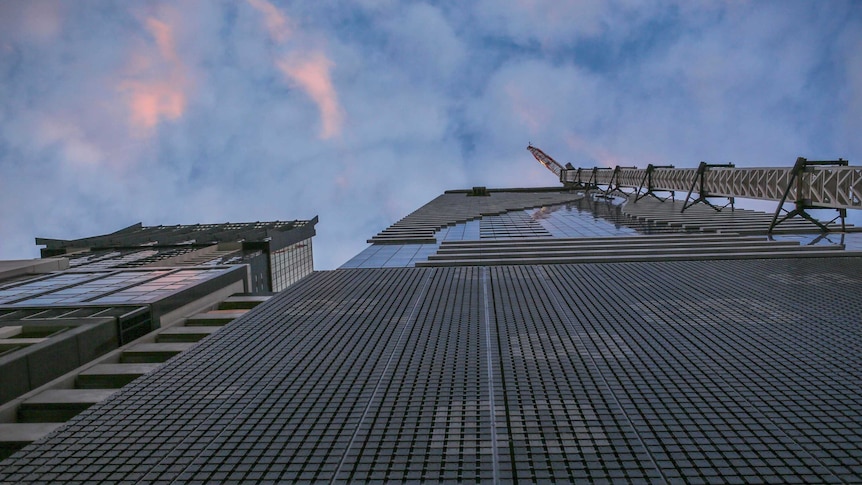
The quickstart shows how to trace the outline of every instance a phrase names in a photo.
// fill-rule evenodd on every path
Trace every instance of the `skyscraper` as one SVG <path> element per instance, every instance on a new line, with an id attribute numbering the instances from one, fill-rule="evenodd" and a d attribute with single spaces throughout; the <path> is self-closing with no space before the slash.
<path id="1" fill-rule="evenodd" d="M 140 223 L 107 235 L 68 241 L 37 238 L 37 244 L 45 245 L 42 260 L 0 262 L 0 458 L 58 426 L 78 412 L 113 393 L 118 387 L 158 366 L 164 360 L 212 332 L 273 291 L 283 289 L 312 271 L 311 239 L 316 220 L 142 227 Z"/>
<path id="2" fill-rule="evenodd" d="M 209 264 L 243 264 L 248 266 L 251 276 L 251 292 L 280 291 L 310 273 L 313 269 L 311 240 L 318 220 L 316 216 L 311 220 L 159 226 L 146 227 L 138 223 L 110 234 L 73 240 L 37 238 L 35 243 L 46 246 L 40 250 L 43 257 L 68 256 L 72 268 L 130 268 Z"/>
<path id="3" fill-rule="evenodd" d="M 768 482 L 848 483 L 862 480 L 862 299 L 862 252 L 854 235 L 818 235 L 805 226 L 791 227 L 786 234 L 765 237 L 771 216 L 743 210 L 716 212 L 704 205 L 679 214 L 680 202 L 607 198 L 561 188 L 492 190 L 449 191 L 370 239 L 371 246 L 336 271 L 316 272 L 162 366 L 0 464 L 0 481 L 110 481 L 161 482 L 291 481 L 571 482 L 575 481 L 723 483 Z"/>

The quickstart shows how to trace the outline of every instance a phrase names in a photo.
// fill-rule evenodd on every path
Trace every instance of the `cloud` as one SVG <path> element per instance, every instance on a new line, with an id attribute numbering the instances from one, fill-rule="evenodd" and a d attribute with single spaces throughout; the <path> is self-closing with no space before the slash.
<path id="1" fill-rule="evenodd" d="M 528 100 L 523 90 L 524 87 L 514 82 L 508 82 L 503 86 L 503 90 L 508 100 L 512 115 L 524 125 L 528 134 L 533 135 L 537 135 L 546 128 L 547 124 L 550 119 L 550 114 L 545 108 Z"/>
<path id="2" fill-rule="evenodd" d="M 176 52 L 173 28 L 167 23 L 154 17 L 148 17 L 143 21 L 145 28 L 157 45 L 154 51 L 149 43 L 144 43 L 131 56 L 131 60 L 126 69 L 127 73 L 119 83 L 117 89 L 126 96 L 129 110 L 129 125 L 137 136 L 149 136 L 162 120 L 174 121 L 180 118 L 186 110 L 189 81 L 185 67 Z"/>
<path id="3" fill-rule="evenodd" d="M 264 17 L 264 22 L 269 34 L 275 42 L 285 42 L 291 37 L 294 31 L 293 22 L 286 16 L 279 11 L 277 7 L 265 0 L 247 0 L 249 4 L 261 13 Z"/>
<path id="4" fill-rule="evenodd" d="M 320 135 L 321 139 L 328 139 L 339 134 L 343 123 L 344 115 L 331 79 L 330 70 L 333 64 L 322 52 L 316 51 L 304 56 L 289 55 L 277 61 L 277 65 L 288 81 L 293 83 L 302 89 L 317 104 L 322 121 Z"/>
<path id="5" fill-rule="evenodd" d="M 447 189 L 482 186 L 554 186 L 555 178 L 524 149 L 530 141 L 557 159 L 578 166 L 668 163 L 691 167 L 701 160 L 749 165 L 789 165 L 797 157 L 862 159 L 860 13 L 851 3 L 834 2 L 828 10 L 806 2 L 765 3 L 619 2 L 481 1 L 466 7 L 460 4 L 371 0 L 358 3 L 252 1 L 230 2 L 153 0 L 144 5 L 98 0 L 71 8 L 60 2 L 0 1 L 0 258 L 36 257 L 33 236 L 73 238 L 110 232 L 138 221 L 157 224 L 310 218 L 320 214 L 315 250 L 317 269 L 334 268 L 365 247 L 366 239 Z"/>
<path id="6" fill-rule="evenodd" d="M 841 127 L 841 139 L 849 140 L 855 152 L 862 153 L 862 139 L 859 135 L 862 131 L 862 80 L 862 32 L 858 29 L 848 29 L 841 40 L 843 65 L 847 83 L 837 92 L 842 106 L 844 106 Z M 862 159 L 850 160 L 855 164 L 862 164 Z M 840 156 L 840 152 L 833 155 Z"/>
<path id="7" fill-rule="evenodd" d="M 474 5 L 479 28 L 491 28 L 497 35 L 509 38 L 519 43 L 526 43 L 532 40 L 537 40 L 545 47 L 553 47 L 558 44 L 571 42 L 576 36 L 597 36 L 610 28 L 608 21 L 619 20 L 611 14 L 618 7 L 617 2 L 610 2 L 606 0 L 584 0 L 576 2 L 562 2 L 554 0 L 481 0 Z"/>
<path id="8" fill-rule="evenodd" d="M 56 41 L 62 30 L 64 10 L 69 7 L 62 2 L 55 0 L 44 0 L 42 1 L 8 1 L 0 3 L 0 31 L 17 39 L 23 39 L 41 44 Z"/>
<path id="9" fill-rule="evenodd" d="M 440 8 L 423 3 L 406 4 L 393 15 L 386 16 L 379 22 L 386 35 L 386 42 L 383 53 L 393 61 L 409 67 L 404 71 L 415 75 L 413 82 L 430 83 L 450 83 L 458 80 L 467 60 L 467 50 L 454 27 Z"/>
<path id="10" fill-rule="evenodd" d="M 276 7 L 265 0 L 248 0 L 248 3 L 262 14 L 264 23 L 272 41 L 288 52 L 279 56 L 275 63 L 276 67 L 281 71 L 287 82 L 303 91 L 317 106 L 321 119 L 320 138 L 325 140 L 340 135 L 344 119 L 344 113 L 331 77 L 331 69 L 336 65 L 321 48 L 308 47 L 310 40 L 304 33 L 292 26 L 293 22 Z"/>

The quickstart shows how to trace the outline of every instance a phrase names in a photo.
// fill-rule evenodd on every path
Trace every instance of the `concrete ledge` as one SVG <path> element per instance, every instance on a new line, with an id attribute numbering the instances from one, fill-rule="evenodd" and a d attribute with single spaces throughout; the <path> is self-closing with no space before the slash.
<path id="1" fill-rule="evenodd" d="M 161 363 L 143 363 L 139 364 L 100 364 L 92 367 L 82 372 L 77 376 L 76 383 L 79 389 L 114 389 L 119 388 L 127 384 L 141 376 L 159 367 Z"/>
<path id="2" fill-rule="evenodd" d="M 268 296 L 231 296 L 219 304 L 219 310 L 233 310 L 250 309 L 266 301 L 272 297 Z"/>
<path id="3" fill-rule="evenodd" d="M 78 374 L 98 365 L 120 363 L 122 353 L 143 343 L 154 342 L 158 332 L 151 332 L 137 340 L 98 356 L 90 356 L 85 364 L 77 366 L 35 389 L 31 389 L 27 387 L 29 373 L 26 359 L 17 359 L 4 363 L 4 357 L 0 357 L 0 375 L 21 375 L 23 379 L 4 380 L 0 387 L 0 397 L 9 393 L 11 398 L 5 403 L 0 400 L 0 423 L 14 423 L 18 417 L 18 409 L 21 403 L 49 389 L 75 389 Z M 222 300 L 244 290 L 241 280 L 162 316 L 162 331 L 182 322 L 190 315 L 213 308 Z M 65 358 L 69 353 L 68 349 L 64 348 L 60 351 L 47 356 L 40 355 L 38 361 L 40 365 L 55 372 L 58 370 L 58 358 Z M 82 335 L 77 340 L 85 355 L 93 354 L 102 343 L 100 339 L 93 339 L 92 335 Z M 109 331 L 116 342 L 116 326 L 113 317 L 102 317 L 107 324 L 104 330 Z M 56 326 L 55 321 L 43 321 Z M 42 322 L 42 320 L 28 320 L 28 322 Z M 43 346 L 48 343 L 42 343 L 31 347 Z M 95 324 L 103 320 L 92 319 Z M 16 334 L 9 330 L 8 335 Z M 73 334 L 79 329 L 72 329 Z M 66 331 L 62 335 L 70 335 Z"/>
<path id="4" fill-rule="evenodd" d="M 636 243 L 657 242 L 663 244 L 676 241 L 686 242 L 695 241 L 733 241 L 741 238 L 734 238 L 732 233 L 717 234 L 713 233 L 669 233 L 663 234 L 598 237 L 572 238 L 563 238 L 541 237 L 509 239 L 449 241 L 441 242 L 441 248 L 445 248 L 501 246 L 513 246 L 518 245 L 525 246 L 538 245 L 559 246 L 582 245 L 592 245 L 602 243 L 611 243 L 615 245 L 624 243 Z M 744 240 L 763 240 L 763 237 L 745 236 Z"/>
<path id="5" fill-rule="evenodd" d="M 649 242 L 644 243 L 630 242 L 624 240 L 617 244 L 591 245 L 551 246 L 538 245 L 526 246 L 505 246 L 458 248 L 441 247 L 434 255 L 428 257 L 435 260 L 441 256 L 450 255 L 456 256 L 501 254 L 514 256 L 520 254 L 554 255 L 560 253 L 597 254 L 617 252 L 624 254 L 630 251 L 647 250 L 656 252 L 660 250 L 664 252 L 687 251 L 709 248 L 735 248 L 760 247 L 777 248 L 791 246 L 799 246 L 798 241 L 769 241 L 763 238 L 759 240 L 738 240 L 734 238 L 721 241 L 675 241 L 659 245 Z"/>
<path id="6" fill-rule="evenodd" d="M 21 333 L 23 327 L 19 325 L 14 325 L 12 326 L 8 326 L 0 327 L 0 339 L 5 339 L 10 338 Z"/>
<path id="7" fill-rule="evenodd" d="M 197 314 L 187 318 L 185 324 L 187 326 L 222 326 L 245 314 L 248 310 L 216 310 Z"/>
<path id="8" fill-rule="evenodd" d="M 415 263 L 416 267 L 486 266 L 509 265 L 575 264 L 606 263 L 645 262 L 682 261 L 760 259 L 792 258 L 843 257 L 862 257 L 862 251 L 850 251 L 829 249 L 812 251 L 804 250 L 769 252 L 697 253 L 693 254 L 643 255 L 609 256 L 553 257 L 546 258 L 500 259 L 465 259 L 434 261 L 422 261 Z"/>
<path id="9" fill-rule="evenodd" d="M 31 274 L 42 274 L 54 271 L 61 271 L 69 268 L 69 260 L 64 257 L 59 257 L 55 258 L 49 258 L 25 260 L 12 260 L 0 261 L 0 280 L 22 275 Z"/>
<path id="10" fill-rule="evenodd" d="M 160 332 L 156 337 L 156 342 L 163 343 L 196 342 L 214 333 L 222 328 L 222 326 L 190 326 L 186 327 L 173 327 Z"/>
<path id="11" fill-rule="evenodd" d="M 366 242 L 372 244 L 384 245 L 391 244 L 436 244 L 437 242 L 436 238 L 420 236 L 421 237 L 404 237 L 382 238 L 378 237 L 366 240 Z"/>
<path id="12" fill-rule="evenodd" d="M 22 402 L 18 410 L 18 421 L 24 423 L 54 423 L 67 421 L 96 403 L 106 399 L 118 390 L 112 389 L 57 389 L 45 391 L 33 397 Z"/>
<path id="13" fill-rule="evenodd" d="M 194 343 L 143 343 L 126 350 L 121 354 L 121 363 L 159 363 L 164 362 L 181 352 L 188 349 L 194 345 Z"/>
<path id="14" fill-rule="evenodd" d="M 4 459 L 28 444 L 47 435 L 64 424 L 60 421 L 55 423 L 0 423 L 0 460 Z"/>
<path id="15" fill-rule="evenodd" d="M 48 333 L 47 338 L 18 338 L 18 334 L 12 334 L 10 339 L 0 342 L 0 352 L 4 349 L 15 349 L 0 356 L 0 373 L 3 377 L 0 383 L 0 405 L 9 402 L 47 383 L 116 348 L 118 344 L 117 339 L 117 325 L 114 317 L 97 317 L 66 320 L 30 319 L 17 321 L 27 324 L 14 326 L 26 332 Z"/>

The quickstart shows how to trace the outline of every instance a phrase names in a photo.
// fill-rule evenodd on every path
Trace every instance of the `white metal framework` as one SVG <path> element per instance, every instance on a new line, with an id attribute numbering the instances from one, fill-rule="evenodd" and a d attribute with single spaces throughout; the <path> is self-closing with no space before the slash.
<path id="1" fill-rule="evenodd" d="M 565 168 L 538 148 L 529 145 L 529 150 L 537 160 L 557 175 L 566 187 L 596 189 L 604 185 L 606 195 L 624 188 L 634 189 L 635 200 L 655 192 L 689 192 L 683 210 L 700 201 L 718 210 L 708 199 L 712 197 L 728 197 L 731 207 L 735 197 L 776 201 L 780 202 L 770 229 L 791 217 L 800 216 L 828 230 L 826 225 L 821 224 L 806 213 L 806 209 L 837 209 L 842 222 L 847 209 L 862 209 L 862 166 L 849 166 L 847 160 L 812 161 L 799 157 L 792 168 L 759 167 L 753 168 L 738 168 L 731 164 L 713 165 L 701 162 L 698 168 L 675 168 L 671 166 L 649 166 L 645 169 L 618 166 L 613 169 L 600 167 L 586 168 L 574 168 L 568 163 Z M 795 209 L 789 211 L 782 208 L 785 202 L 795 203 Z M 697 198 L 690 201 L 693 193 L 698 194 Z"/>
<path id="2" fill-rule="evenodd" d="M 862 166 L 806 166 L 803 172 L 798 175 L 800 182 L 791 186 L 787 200 L 808 200 L 813 207 L 825 208 L 862 209 Z M 709 167 L 704 175 L 704 187 L 711 197 L 736 197 L 780 201 L 793 178 L 794 169 L 769 167 L 751 168 Z M 652 191 L 687 191 L 696 183 L 698 168 L 655 168 L 652 174 Z M 597 185 L 610 185 L 615 171 L 598 169 L 583 169 L 561 170 L 560 181 L 568 185 L 587 184 L 591 179 Z M 638 189 L 647 174 L 646 169 L 620 168 L 613 185 Z"/>

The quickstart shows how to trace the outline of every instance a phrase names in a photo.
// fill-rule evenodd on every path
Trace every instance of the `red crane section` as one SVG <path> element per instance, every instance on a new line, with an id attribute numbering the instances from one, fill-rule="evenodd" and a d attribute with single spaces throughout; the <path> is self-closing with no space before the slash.
<path id="1" fill-rule="evenodd" d="M 561 176 L 564 167 L 540 149 L 531 145 L 530 144 L 527 148 L 532 154 L 536 159 L 536 160 L 554 173 L 559 177 Z"/>

